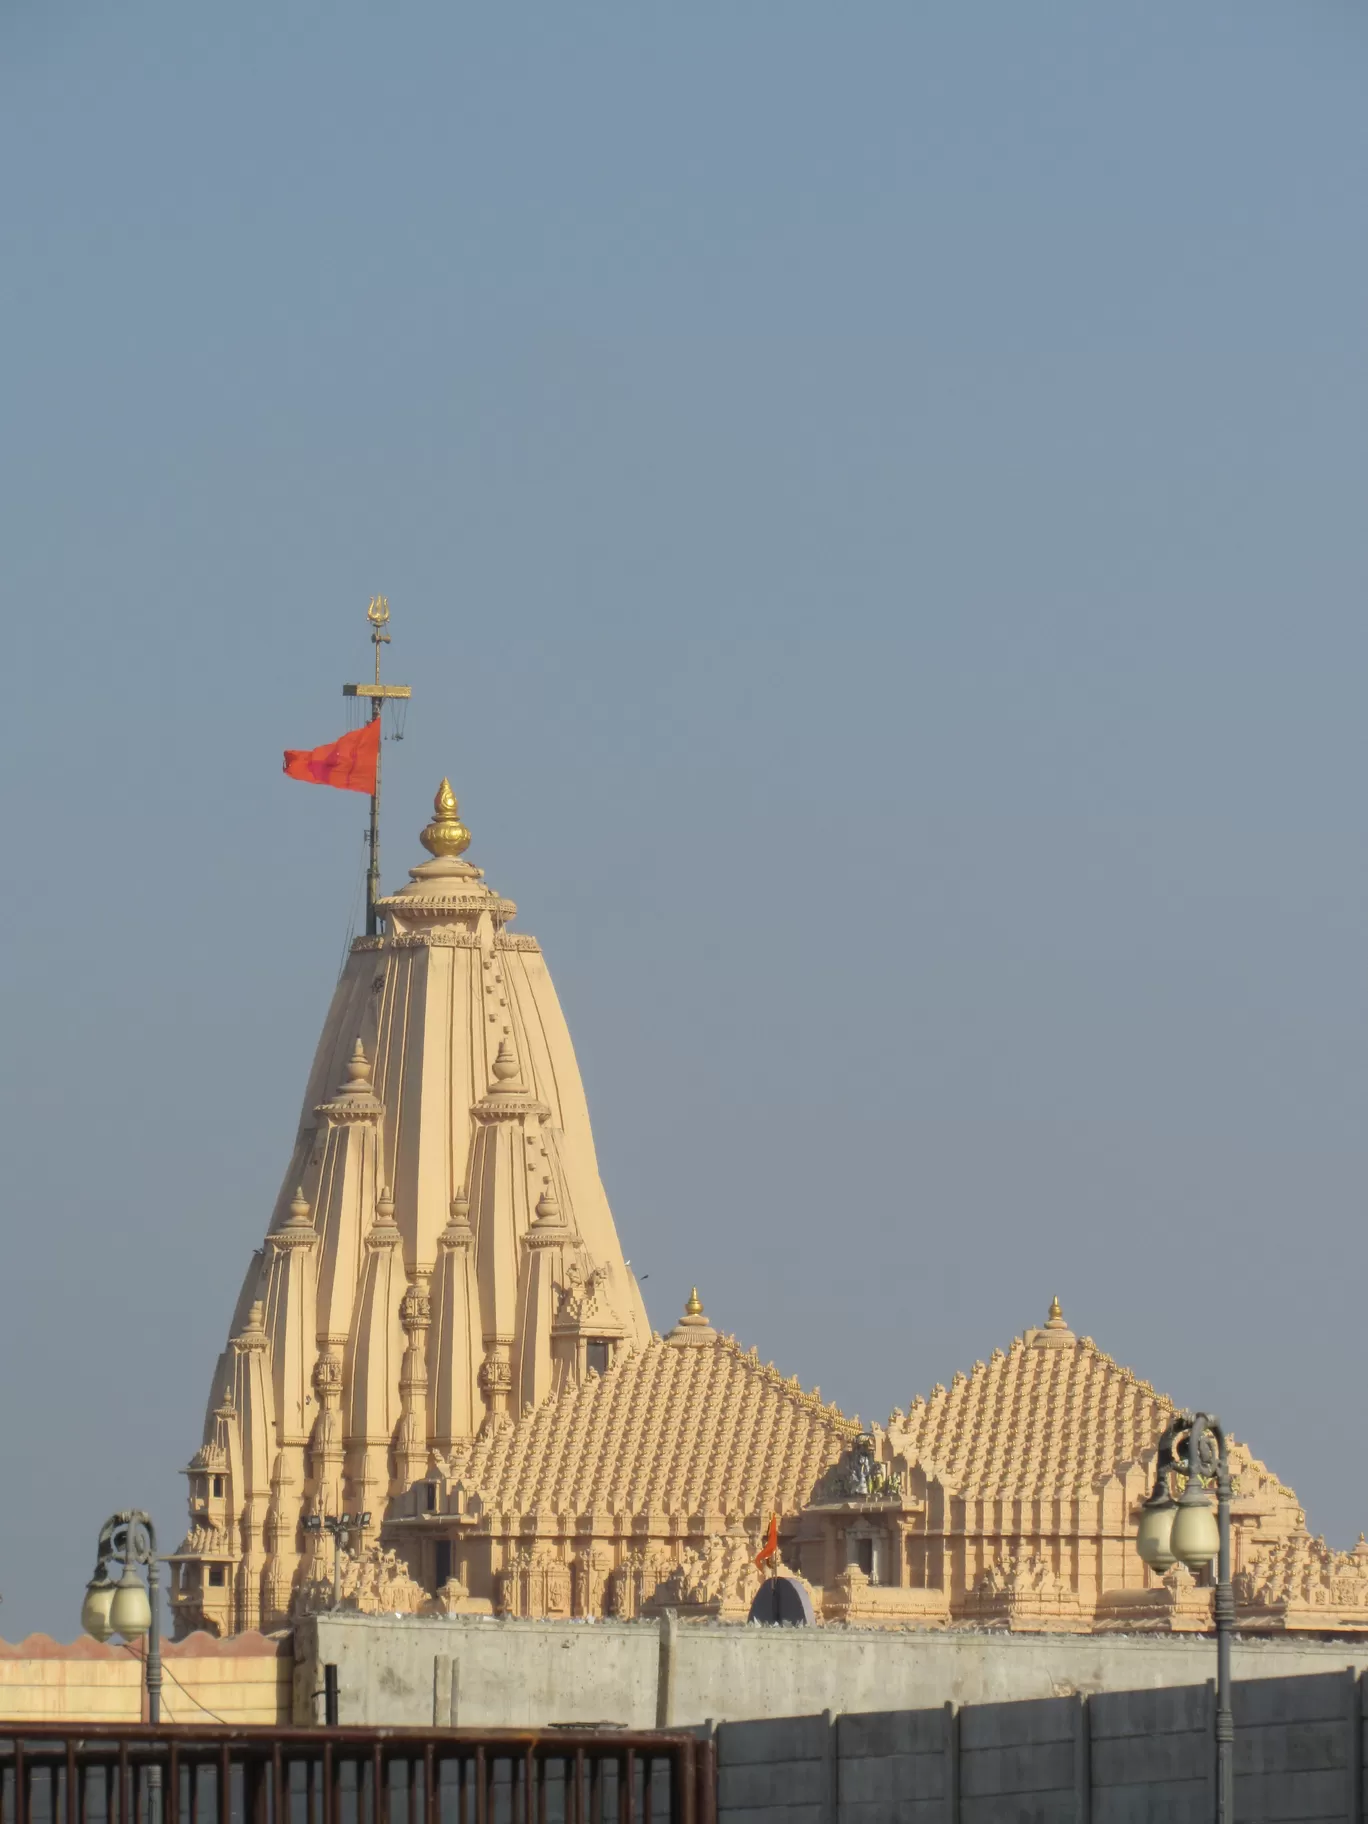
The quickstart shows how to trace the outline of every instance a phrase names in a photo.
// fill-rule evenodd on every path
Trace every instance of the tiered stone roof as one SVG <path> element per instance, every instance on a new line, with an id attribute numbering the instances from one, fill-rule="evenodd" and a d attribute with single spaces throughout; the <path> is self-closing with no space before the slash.
<path id="1" fill-rule="evenodd" d="M 605 1372 L 550 1398 L 532 1415 L 477 1442 L 461 1472 L 468 1489 L 479 1493 L 487 1514 L 753 1514 L 796 1511 L 807 1502 L 818 1479 L 858 1434 L 858 1424 L 741 1348 L 732 1338 L 707 1330 L 689 1333 L 682 1324 L 668 1339 L 655 1338 L 643 1351 L 622 1356 Z"/>
<path id="2" fill-rule="evenodd" d="M 895 1412 L 888 1423 L 891 1447 L 956 1493 L 1008 1501 L 1090 1489 L 1133 1463 L 1152 1465 L 1157 1440 L 1176 1409 L 1173 1401 L 1100 1349 L 1090 1337 L 1075 1338 L 1054 1300 L 1046 1324 L 1015 1339 L 1007 1352 L 995 1348 L 989 1362 L 976 1361 L 969 1376 L 957 1371 L 948 1390 L 938 1383 L 927 1398 L 917 1394 L 907 1413 Z M 1241 1492 L 1295 1511 L 1295 1497 L 1247 1449 L 1232 1440 L 1231 1453 Z"/>
<path id="3" fill-rule="evenodd" d="M 957 1371 L 948 1390 L 938 1383 L 927 1400 L 917 1394 L 907 1415 L 894 1413 L 889 1429 L 890 1441 L 950 1488 L 1010 1499 L 1093 1485 L 1121 1464 L 1149 1455 L 1174 1410 L 1173 1403 L 1097 1347 L 1090 1338 L 1076 1339 L 1062 1325 L 1015 1339 L 1007 1353 L 995 1348 L 988 1363 L 976 1362 L 969 1376 Z"/>

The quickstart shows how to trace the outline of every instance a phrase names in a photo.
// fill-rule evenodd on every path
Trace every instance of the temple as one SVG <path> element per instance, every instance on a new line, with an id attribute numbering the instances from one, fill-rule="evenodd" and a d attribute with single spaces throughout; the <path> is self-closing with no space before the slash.
<path id="1" fill-rule="evenodd" d="M 309 1521 L 355 1515 L 340 1569 L 344 1603 L 360 1610 L 597 1618 L 659 1612 L 744 1620 L 761 1579 L 754 1554 L 774 1513 L 785 1567 L 808 1584 L 818 1619 L 900 1627 L 1168 1631 L 1211 1627 L 1211 1590 L 1179 1565 L 1159 1578 L 1133 1550 L 1139 1508 L 1153 1483 L 1156 1443 L 1174 1404 L 1068 1327 L 1055 1300 L 1044 1323 L 867 1430 L 712 1327 L 696 1289 L 670 1331 L 653 1335 L 601 1184 L 584 1091 L 565 1021 L 536 939 L 507 929 L 517 908 L 486 886 L 446 780 L 406 887 L 375 904 L 377 930 L 354 942 L 313 1061 L 293 1151 L 262 1249 L 253 1254 L 211 1382 L 202 1444 L 188 1465 L 190 1528 L 171 1565 L 177 1634 L 270 1629 L 333 1599 L 333 1540 Z M 1233 1547 L 1241 1628 L 1368 1631 L 1368 1545 L 1337 1554 L 1309 1534 L 1296 1495 L 1237 1444 Z"/>

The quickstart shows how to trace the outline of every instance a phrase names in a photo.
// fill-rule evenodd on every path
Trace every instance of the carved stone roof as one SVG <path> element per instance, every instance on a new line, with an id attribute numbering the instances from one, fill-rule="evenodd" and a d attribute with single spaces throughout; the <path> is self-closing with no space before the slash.
<path id="1" fill-rule="evenodd" d="M 951 1488 L 1010 1498 L 1092 1483 L 1112 1473 L 1118 1463 L 1148 1454 L 1174 1409 L 1169 1402 L 1086 1340 L 1063 1347 L 1032 1347 L 1018 1338 L 1006 1354 L 996 1349 L 989 1364 L 977 1363 L 968 1378 L 957 1372 L 949 1390 L 938 1384 L 927 1401 L 917 1396 L 904 1422 L 890 1421 L 889 1442 Z"/>
<path id="2" fill-rule="evenodd" d="M 1172 1401 L 1100 1349 L 1090 1337 L 1077 1338 L 1066 1327 L 1055 1300 L 1047 1324 L 1016 1339 L 1007 1353 L 995 1349 L 989 1363 L 976 1362 L 969 1376 L 956 1372 L 949 1390 L 937 1384 L 928 1400 L 917 1395 L 908 1413 L 894 1412 L 887 1429 L 890 1446 L 954 1492 L 986 1498 L 1014 1499 L 1091 1488 L 1131 1463 L 1152 1464 L 1157 1439 L 1176 1409 Z M 1295 1511 L 1295 1498 L 1241 1445 L 1232 1442 L 1231 1455 L 1245 1496 L 1267 1496 Z"/>
<path id="3" fill-rule="evenodd" d="M 641 1352 L 621 1355 L 605 1374 L 553 1397 L 521 1422 L 478 1440 L 461 1472 L 467 1486 L 478 1492 L 488 1514 L 695 1513 L 752 1514 L 762 1510 L 796 1511 L 806 1503 L 817 1479 L 859 1433 L 857 1424 L 740 1348 L 733 1338 L 716 1335 L 689 1348 L 657 1337 Z"/>

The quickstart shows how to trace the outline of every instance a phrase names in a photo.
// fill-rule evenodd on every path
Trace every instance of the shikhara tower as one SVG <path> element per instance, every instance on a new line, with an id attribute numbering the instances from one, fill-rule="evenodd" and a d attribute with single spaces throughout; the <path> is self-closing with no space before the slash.
<path id="1" fill-rule="evenodd" d="M 191 1528 L 177 1556 L 174 1596 L 179 1632 L 198 1625 L 223 1633 L 283 1622 L 312 1550 L 305 1516 L 370 1509 L 378 1528 L 388 1505 L 427 1475 L 430 1463 L 460 1459 L 476 1438 L 608 1368 L 619 1350 L 641 1348 L 651 1337 L 639 1289 L 623 1255 L 597 1165 L 584 1090 L 564 1017 L 535 937 L 507 930 L 516 911 L 463 856 L 471 840 L 445 779 L 421 841 L 430 854 L 399 892 L 376 903 L 384 930 L 355 940 L 315 1053 L 294 1148 L 263 1248 L 253 1254 L 211 1385 L 203 1444 L 189 1465 Z"/>

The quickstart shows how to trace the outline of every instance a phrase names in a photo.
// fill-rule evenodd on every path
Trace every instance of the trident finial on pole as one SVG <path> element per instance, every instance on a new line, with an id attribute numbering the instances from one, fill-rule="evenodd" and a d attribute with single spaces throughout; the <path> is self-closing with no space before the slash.
<path id="1" fill-rule="evenodd" d="M 369 698 L 372 710 L 372 721 L 379 721 L 385 699 L 408 699 L 411 694 L 409 686 L 381 684 L 381 645 L 390 643 L 391 637 L 386 629 L 390 616 L 388 600 L 383 594 L 372 597 L 367 610 L 375 652 L 375 675 L 373 685 L 348 684 L 343 686 L 343 696 Z M 379 746 L 377 747 L 375 790 L 371 798 L 369 833 L 369 861 L 367 873 L 367 910 L 366 931 L 368 936 L 376 936 L 378 928 L 377 905 L 380 893 L 379 832 L 380 774 Z"/>

